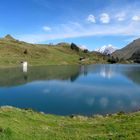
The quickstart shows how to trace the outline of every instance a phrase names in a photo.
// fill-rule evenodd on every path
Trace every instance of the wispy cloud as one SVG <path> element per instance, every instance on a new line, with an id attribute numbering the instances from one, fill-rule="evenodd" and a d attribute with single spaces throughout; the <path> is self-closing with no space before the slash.
<path id="1" fill-rule="evenodd" d="M 33 43 L 37 43 L 44 42 L 48 40 L 62 39 L 69 38 L 79 37 L 88 36 L 106 35 L 126 35 L 131 36 L 135 35 L 140 35 L 140 31 L 139 24 L 134 22 L 132 22 L 127 25 L 127 26 L 115 24 L 111 25 L 100 25 L 88 26 L 88 27 L 84 25 L 76 23 L 75 24 L 73 23 L 62 24 L 55 27 L 54 28 L 53 32 L 45 34 L 44 33 L 40 34 L 27 34 L 18 36 L 19 39 L 22 40 Z"/>
<path id="2" fill-rule="evenodd" d="M 71 20 L 71 22 L 66 22 L 62 24 L 57 24 L 54 26 L 52 26 L 48 25 L 43 27 L 43 30 L 47 31 L 47 34 L 43 32 L 42 33 L 22 34 L 18 36 L 15 36 L 19 39 L 27 42 L 36 43 L 42 43 L 51 40 L 61 39 L 70 38 L 81 37 L 90 36 L 94 36 L 103 35 L 101 36 L 109 35 L 130 36 L 135 37 L 140 35 L 140 25 L 138 21 L 140 21 L 140 10 L 138 9 L 134 9 L 136 10 L 132 11 L 132 7 L 129 6 L 125 8 L 127 9 L 118 9 L 113 11 L 112 9 L 108 9 L 103 12 L 97 14 L 92 13 L 88 15 L 87 14 L 86 22 L 85 19 L 80 19 L 80 21 L 77 20 L 76 22 Z M 87 21 L 91 23 L 95 23 L 93 24 L 87 24 Z"/>
<path id="3" fill-rule="evenodd" d="M 125 12 L 120 12 L 116 14 L 115 18 L 119 21 L 124 21 L 126 17 L 126 16 Z"/>
<path id="4" fill-rule="evenodd" d="M 140 21 L 140 16 L 134 15 L 132 18 L 133 21 Z"/>
<path id="5" fill-rule="evenodd" d="M 43 29 L 45 31 L 51 31 L 52 29 L 51 28 L 47 26 L 43 26 L 42 30 Z"/>

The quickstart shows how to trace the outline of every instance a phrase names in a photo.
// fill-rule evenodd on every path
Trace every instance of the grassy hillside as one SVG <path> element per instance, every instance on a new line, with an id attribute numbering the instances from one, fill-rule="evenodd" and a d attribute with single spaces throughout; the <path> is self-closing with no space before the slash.
<path id="1" fill-rule="evenodd" d="M 9 107 L 1 107 L 0 110 L 0 140 L 139 140 L 140 136 L 140 112 L 130 114 L 126 114 L 120 113 L 103 117 L 101 116 L 95 116 L 88 118 L 89 117 L 77 116 L 67 116 L 67 117 L 51 115 L 46 115 L 42 113 L 33 112 L 32 110 L 23 110 L 15 108 Z"/>
<path id="2" fill-rule="evenodd" d="M 85 52 L 80 49 L 79 51 L 76 50 L 71 48 L 71 45 L 66 43 L 61 43 L 57 45 L 36 44 L 30 44 L 25 42 L 19 41 L 13 38 L 9 35 L 8 35 L 5 37 L 0 39 L 0 66 L 16 66 L 20 65 L 20 62 L 23 61 L 28 61 L 30 65 L 60 65 L 75 64 L 102 63 L 106 62 L 106 57 L 100 54 L 96 53 Z M 79 59 L 84 56 L 84 60 L 80 61 Z"/>

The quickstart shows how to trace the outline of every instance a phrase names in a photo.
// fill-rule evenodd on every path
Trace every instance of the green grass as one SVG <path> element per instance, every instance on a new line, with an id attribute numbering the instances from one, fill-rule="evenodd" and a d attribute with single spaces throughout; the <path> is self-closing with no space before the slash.
<path id="1" fill-rule="evenodd" d="M 21 61 L 28 61 L 29 65 L 33 66 L 44 65 L 71 65 L 84 64 L 99 63 L 103 63 L 107 62 L 107 61 L 106 57 L 100 54 L 93 52 L 95 53 L 84 53 L 81 49 L 78 53 L 76 50 L 72 50 L 70 47 L 70 44 L 63 43 L 58 45 L 51 45 L 35 44 L 31 44 L 24 42 L 16 40 L 10 37 L 6 37 L 1 39 L 0 40 L 0 67 L 4 67 L 19 66 Z M 85 61 L 79 61 L 80 56 L 81 57 L 83 56 L 86 58 Z M 25 52 L 25 49 L 27 53 L 23 53 Z"/>
<path id="2" fill-rule="evenodd" d="M 75 116 L 64 116 L 46 115 L 42 113 L 35 112 L 31 110 L 23 110 L 11 107 L 1 107 L 0 110 L 0 140 L 139 140 L 140 138 L 140 112 L 128 114 L 119 113 L 117 114 L 105 116 L 95 116 L 91 117 Z"/>

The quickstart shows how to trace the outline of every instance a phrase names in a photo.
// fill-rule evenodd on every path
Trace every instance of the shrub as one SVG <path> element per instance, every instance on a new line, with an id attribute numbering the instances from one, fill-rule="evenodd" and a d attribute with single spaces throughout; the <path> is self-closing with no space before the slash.
<path id="1" fill-rule="evenodd" d="M 80 49 L 79 48 L 76 44 L 72 43 L 71 45 L 71 49 L 77 51 L 78 53 Z"/>

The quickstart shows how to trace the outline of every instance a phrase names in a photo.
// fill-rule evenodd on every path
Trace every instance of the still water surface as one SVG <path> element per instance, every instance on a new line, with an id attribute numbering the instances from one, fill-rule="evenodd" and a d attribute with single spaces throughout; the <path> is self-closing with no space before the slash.
<path id="1" fill-rule="evenodd" d="M 99 114 L 114 113 L 120 111 L 124 111 L 128 112 L 133 111 L 140 109 L 140 65 L 86 65 L 84 66 L 58 66 L 36 67 L 29 67 L 27 73 L 23 73 L 21 68 L 0 69 L 0 106 L 4 105 L 8 105 L 17 107 L 22 108 L 31 108 L 35 110 L 53 114 L 62 115 L 78 114 L 85 115 Z"/>

